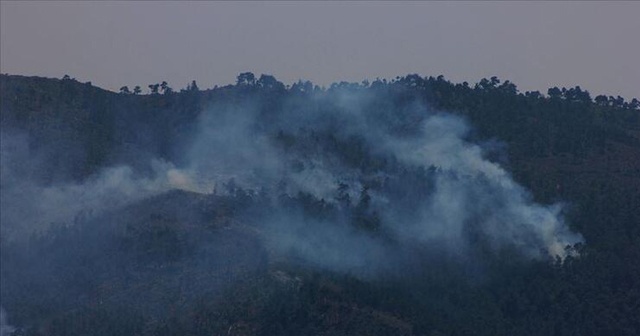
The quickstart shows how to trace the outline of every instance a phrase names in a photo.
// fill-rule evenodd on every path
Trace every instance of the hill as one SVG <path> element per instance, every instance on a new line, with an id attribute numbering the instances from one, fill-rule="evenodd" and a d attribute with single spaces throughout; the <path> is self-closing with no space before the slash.
<path id="1" fill-rule="evenodd" d="M 16 335 L 291 335 L 635 335 L 640 333 L 640 123 L 640 102 L 616 97 L 592 97 L 582 88 L 550 88 L 545 96 L 537 92 L 520 93 L 512 82 L 491 78 L 473 85 L 414 75 L 370 83 L 337 83 L 325 89 L 303 81 L 287 87 L 271 76 L 242 73 L 234 85 L 200 91 L 195 83 L 178 92 L 158 83 L 152 94 L 114 93 L 69 78 L 59 79 L 0 75 L 1 159 L 1 302 Z"/>

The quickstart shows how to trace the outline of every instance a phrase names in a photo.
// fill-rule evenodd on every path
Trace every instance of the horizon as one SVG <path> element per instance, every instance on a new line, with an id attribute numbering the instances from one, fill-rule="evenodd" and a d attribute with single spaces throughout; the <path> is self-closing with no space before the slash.
<path id="1" fill-rule="evenodd" d="M 271 2 L 267 3 L 149 2 L 27 2 L 1 1 L 0 40 L 0 72 L 15 75 L 60 78 L 66 74 L 82 82 L 88 82 L 115 93 L 122 87 L 139 85 L 146 90 L 149 84 L 167 81 L 173 88 L 184 88 L 194 79 L 203 89 L 233 84 L 238 73 L 271 74 L 286 85 L 304 79 L 325 87 L 340 81 L 356 82 L 416 74 L 435 77 L 442 75 L 451 82 L 475 82 L 494 76 L 517 85 L 520 92 L 537 91 L 544 93 L 551 87 L 580 87 L 593 95 L 621 96 L 628 100 L 640 97 L 640 46 L 634 42 L 640 25 L 634 14 L 640 10 L 640 3 L 627 2 L 605 3 L 482 3 L 465 2 L 447 3 L 318 3 Z"/>
<path id="2" fill-rule="evenodd" d="M 81 81 L 69 75 L 69 80 L 74 81 L 80 84 L 89 84 L 94 87 L 103 90 L 116 94 L 122 93 L 120 89 L 114 90 L 97 85 L 90 81 Z M 31 76 L 22 75 L 18 74 L 0 73 L 3 76 L 13 76 L 29 78 L 35 78 L 47 80 L 65 80 L 66 74 L 60 77 L 48 77 L 35 75 Z M 209 87 L 202 87 L 198 84 L 198 90 L 203 91 L 220 89 L 229 86 L 237 85 L 236 81 L 231 83 L 222 84 Z M 548 89 L 541 90 L 523 91 L 518 87 L 516 83 L 509 81 L 509 83 L 516 85 L 518 94 L 524 94 L 528 92 L 537 92 L 543 97 L 549 98 Z M 387 83 L 391 83 L 395 80 L 403 78 L 415 74 L 406 74 L 401 76 L 397 76 L 393 78 L 378 78 L 375 80 L 387 81 Z M 171 83 L 167 83 L 168 87 L 175 93 L 179 93 L 184 90 L 188 90 L 190 83 L 184 87 L 172 87 Z M 154 94 L 149 87 L 140 85 L 141 92 L 136 95 L 152 95 Z M 589 93 L 592 101 L 598 96 L 593 94 L 587 90 L 579 86 L 571 87 L 555 87 L 561 89 L 572 89 L 577 87 L 584 91 Z M 321 85 L 311 82 L 314 86 L 318 86 L 323 90 L 327 90 L 332 85 L 347 81 L 339 81 L 325 85 Z M 639 99 L 635 97 L 610 96 L 604 95 L 606 97 L 622 97 L 625 102 L 631 102 Z M 290 89 L 290 86 L 299 82 L 290 82 L 292 83 L 283 82 L 274 76 L 276 80 L 284 85 L 287 90 Z M 453 84 L 462 84 L 462 82 L 455 82 L 443 75 L 443 79 Z M 419 76 L 424 79 L 431 77 L 436 79 L 435 75 Z M 346 82 L 352 84 L 364 85 L 364 81 L 359 82 Z M 256 80 L 262 75 L 272 76 L 268 74 L 255 74 Z M 481 81 L 468 83 L 472 87 Z M 129 90 L 133 90 L 134 86 L 125 85 Z M 498 78 L 500 84 L 508 81 Z M 152 83 L 151 85 L 160 84 L 162 83 Z M 159 94 L 164 95 L 165 93 Z"/>

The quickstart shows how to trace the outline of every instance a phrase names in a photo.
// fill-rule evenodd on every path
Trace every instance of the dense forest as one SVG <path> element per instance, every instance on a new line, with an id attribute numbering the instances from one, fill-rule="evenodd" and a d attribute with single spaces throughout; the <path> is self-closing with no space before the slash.
<path id="1" fill-rule="evenodd" d="M 472 84 L 413 74 L 391 80 L 336 83 L 327 88 L 302 81 L 287 86 L 270 75 L 239 74 L 235 84 L 203 90 L 194 82 L 176 91 L 165 82 L 110 92 L 65 76 L 61 79 L 0 75 L 1 168 L 0 285 L 0 335 L 9 335 L 640 335 L 640 101 L 610 96 L 592 96 L 584 88 L 552 88 L 545 92 L 520 92 L 515 84 L 495 77 Z"/>

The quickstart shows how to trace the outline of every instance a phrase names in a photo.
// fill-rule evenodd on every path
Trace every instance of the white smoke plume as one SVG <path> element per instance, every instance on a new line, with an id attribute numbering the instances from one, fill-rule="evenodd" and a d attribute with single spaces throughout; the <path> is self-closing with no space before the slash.
<path id="1" fill-rule="evenodd" d="M 274 200 L 282 192 L 293 196 L 303 192 L 334 205 L 338 181 L 348 186 L 347 193 L 355 204 L 363 187 L 370 184 L 371 209 L 381 220 L 383 229 L 404 241 L 443 246 L 454 254 L 466 254 L 470 235 L 481 236 L 493 248 L 513 247 L 532 257 L 565 256 L 564 247 L 582 241 L 581 236 L 570 231 L 562 219 L 562 204 L 544 205 L 534 203 L 528 192 L 516 183 L 502 167 L 486 158 L 482 147 L 466 140 L 470 128 L 464 120 L 451 114 L 434 112 L 419 102 L 402 107 L 382 106 L 383 98 L 356 92 L 328 91 L 297 100 L 292 99 L 282 106 L 266 110 L 260 101 L 250 101 L 229 105 L 212 105 L 201 114 L 195 135 L 190 143 L 180 150 L 187 154 L 187 164 L 177 167 L 169 162 L 154 159 L 152 174 L 139 174 L 128 166 L 106 167 L 98 174 L 80 182 L 55 183 L 44 186 L 31 181 L 30 172 L 45 169 L 37 154 L 29 152 L 25 136 L 3 131 L 2 162 L 2 236 L 24 229 L 39 230 L 52 223 L 70 224 L 79 216 L 96 216 L 150 196 L 176 189 L 205 193 L 222 190 L 221 186 L 232 179 L 242 188 L 268 191 Z M 265 220 L 269 241 L 280 251 L 297 251 L 301 257 L 331 267 L 340 260 L 351 260 L 346 268 L 368 263 L 384 250 L 375 240 L 339 225 L 299 225 L 311 219 L 280 212 Z M 355 145 L 368 156 L 388 162 L 375 170 L 368 170 L 349 156 Z M 392 183 L 408 189 L 424 184 L 425 188 L 414 193 L 422 196 L 409 200 L 388 191 Z M 423 168 L 436 170 L 432 175 L 416 177 L 417 184 L 401 184 L 407 173 Z M 296 138 L 291 148 L 275 140 L 280 134 Z M 305 228 L 314 227 L 315 233 L 303 232 Z M 334 149 L 326 147 L 329 141 L 335 141 Z M 331 106 L 322 110 L 316 106 Z"/>
<path id="2" fill-rule="evenodd" d="M 403 227 L 410 227 L 406 235 L 428 240 L 449 241 L 459 241 L 464 232 L 465 226 L 472 222 L 486 232 L 494 248 L 507 244 L 513 244 L 532 256 L 539 256 L 542 251 L 552 256 L 565 257 L 565 247 L 580 242 L 582 236 L 569 231 L 562 217 L 562 204 L 542 205 L 534 203 L 530 194 L 515 182 L 505 170 L 497 164 L 486 159 L 483 150 L 480 146 L 464 140 L 469 130 L 467 124 L 461 119 L 448 114 L 432 114 L 422 124 L 422 141 L 387 141 L 394 153 L 398 153 L 401 160 L 414 165 L 435 166 L 446 173 L 436 175 L 434 195 L 423 205 L 421 220 L 417 223 L 407 223 Z"/>

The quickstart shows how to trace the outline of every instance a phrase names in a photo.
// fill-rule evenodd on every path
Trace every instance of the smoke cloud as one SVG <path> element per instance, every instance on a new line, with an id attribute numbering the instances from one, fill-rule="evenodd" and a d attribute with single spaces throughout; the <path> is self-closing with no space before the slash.
<path id="1" fill-rule="evenodd" d="M 98 216 L 110 211 L 116 210 L 133 202 L 173 189 L 178 189 L 199 192 L 204 192 L 201 186 L 192 181 L 189 176 L 177 169 L 170 163 L 159 161 L 151 162 L 152 172 L 150 176 L 137 175 L 130 166 L 108 167 L 80 182 L 55 182 L 49 185 L 43 185 L 37 182 L 38 171 L 46 170 L 46 162 L 39 161 L 40 154 L 30 152 L 26 135 L 2 131 L 2 166 L 1 170 L 2 190 L 1 208 L 2 236 L 7 237 L 45 231 L 51 225 L 68 225 L 81 220 Z"/>
<path id="2" fill-rule="evenodd" d="M 510 247 L 529 257 L 565 256 L 565 247 L 583 240 L 580 235 L 569 230 L 562 216 L 562 204 L 536 204 L 527 190 L 517 184 L 500 165 L 487 159 L 487 149 L 469 140 L 470 127 L 464 119 L 449 113 L 431 110 L 426 103 L 415 99 L 399 104 L 384 93 L 376 94 L 344 89 L 334 89 L 287 99 L 284 104 L 274 104 L 263 98 L 233 103 L 213 103 L 200 114 L 195 131 L 189 142 L 176 150 L 187 158 L 179 165 L 159 159 L 152 160 L 150 172 L 141 173 L 126 165 L 108 167 L 82 181 L 42 185 L 33 176 L 47 167 L 40 153 L 29 152 L 28 135 L 2 129 L 2 239 L 24 232 L 42 231 L 53 222 L 69 225 L 80 218 L 95 217 L 152 196 L 174 189 L 229 195 L 235 190 L 242 190 L 252 198 L 261 195 L 268 200 L 269 208 L 256 221 L 272 251 L 294 255 L 313 264 L 340 271 L 357 269 L 388 261 L 389 237 L 398 245 L 423 245 L 441 249 L 453 255 L 468 255 L 480 244 L 493 251 Z M 320 205 L 319 216 L 310 216 L 308 210 L 283 206 L 283 196 L 299 199 L 303 196 Z"/>
<path id="3" fill-rule="evenodd" d="M 81 144 L 58 146 L 55 138 L 45 146 L 36 147 L 27 131 L 4 125 L 0 131 L 0 247 L 6 252 L 22 243 L 28 247 L 34 234 L 45 237 L 50 227 L 72 227 L 90 224 L 89 234 L 75 232 L 75 239 L 101 240 L 98 244 L 83 241 L 79 246 L 89 252 L 83 258 L 109 251 L 111 262 L 132 257 L 113 245 L 123 229 L 144 235 L 150 230 L 163 234 L 152 239 L 130 238 L 151 245 L 159 237 L 162 246 L 180 246 L 181 238 L 192 245 L 166 254 L 166 259 L 187 257 L 192 250 L 193 265 L 206 265 L 214 275 L 218 264 L 233 269 L 230 244 L 240 246 L 243 239 L 257 239 L 261 246 L 249 244 L 241 249 L 255 251 L 236 258 L 259 270 L 261 253 L 273 264 L 281 261 L 367 278 L 412 271 L 412 264 L 440 258 L 474 264 L 488 254 L 510 251 L 525 258 L 541 259 L 567 256 L 566 247 L 583 241 L 581 235 L 570 230 L 563 217 L 563 204 L 540 204 L 498 163 L 487 158 L 501 145 L 474 142 L 470 123 L 455 114 L 434 110 L 418 98 L 393 95 L 386 91 L 364 90 L 337 87 L 324 91 L 306 91 L 275 100 L 256 94 L 242 94 L 248 99 L 219 99 L 206 106 L 188 129 L 195 130 L 174 143 L 171 152 L 180 154 L 176 161 L 157 154 L 151 131 L 131 146 L 135 149 L 119 156 L 117 147 L 110 156 L 122 158 L 78 180 L 55 178 L 72 175 L 60 170 L 74 166 L 72 161 L 56 165 L 52 179 L 52 160 L 71 146 L 75 151 L 69 158 L 82 157 Z M 58 300 L 57 291 L 64 289 L 73 303 L 77 293 L 62 273 L 39 262 L 21 271 L 32 278 L 45 274 L 35 288 Z M 135 229 L 136 214 L 149 217 L 154 210 L 130 210 L 149 206 L 158 196 L 177 189 L 190 192 L 164 198 L 161 208 L 170 208 L 165 217 L 152 218 L 149 228 Z M 239 227 L 222 238 L 216 238 L 220 231 L 188 233 L 188 226 L 207 225 L 226 216 L 233 216 L 231 222 Z M 136 130 L 149 128 L 135 119 L 135 111 L 129 111 L 118 124 L 124 134 L 136 134 Z M 8 256 L 14 267 L 31 257 L 30 247 Z M 0 307 L 0 336 L 12 334 L 4 309 Z M 202 276 L 201 284 L 193 284 L 193 298 L 210 283 L 211 275 Z M 60 249 L 59 263 L 80 257 Z M 19 276 L 11 277 L 13 285 L 2 284 L 5 294 L 21 281 Z M 48 278 L 59 278 L 57 290 L 49 289 Z M 185 206 L 193 193 L 198 195 L 197 205 Z M 170 216 L 187 211 L 200 212 L 175 219 Z M 13 310 L 20 293 L 4 306 Z M 2 267 L 4 280 L 15 270 Z M 194 218 L 198 218 L 198 223 L 174 224 Z M 162 252 L 143 246 L 140 251 Z M 115 223 L 125 217 L 128 223 Z M 114 236 L 105 240 L 104 233 Z"/>
<path id="4" fill-rule="evenodd" d="M 401 240 L 441 246 L 454 254 L 472 253 L 469 248 L 470 240 L 480 239 L 492 249 L 513 248 L 531 257 L 565 256 L 565 247 L 581 241 L 581 235 L 570 232 L 562 216 L 562 204 L 543 205 L 534 203 L 529 192 L 517 184 L 499 164 L 486 159 L 487 149 L 467 140 L 471 128 L 462 118 L 448 113 L 433 111 L 418 101 L 399 107 L 388 104 L 389 99 L 360 92 L 347 92 L 335 90 L 299 101 L 289 101 L 286 106 L 274 111 L 255 102 L 243 106 L 213 106 L 202 115 L 199 132 L 190 149 L 189 172 L 214 185 L 232 177 L 241 187 L 253 190 L 277 190 L 279 185 L 289 195 L 306 194 L 338 207 L 337 194 L 338 184 L 347 185 L 346 193 L 356 209 L 362 189 L 367 188 L 367 214 L 381 220 L 380 229 Z M 276 249 L 292 250 L 310 260 L 332 267 L 342 268 L 384 260 L 385 246 L 370 236 L 355 232 L 346 224 L 344 216 L 333 216 L 330 223 L 311 224 L 301 215 L 279 211 L 267 220 L 270 232 L 278 232 L 280 239 L 272 239 Z"/>

